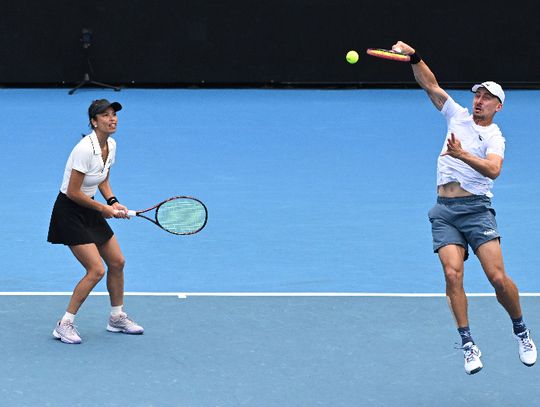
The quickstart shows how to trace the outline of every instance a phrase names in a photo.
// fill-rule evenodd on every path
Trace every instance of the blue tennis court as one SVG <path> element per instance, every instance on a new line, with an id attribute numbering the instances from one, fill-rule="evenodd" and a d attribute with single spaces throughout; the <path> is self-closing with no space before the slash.
<path id="1" fill-rule="evenodd" d="M 187 90 L 126 89 L 119 92 L 85 89 L 70 97 L 65 89 L 0 89 L 0 143 L 6 165 L 1 177 L 4 188 L 2 233 L 0 289 L 3 361 L 0 367 L 0 404 L 8 406 L 118 406 L 128 404 L 138 406 L 432 406 L 469 405 L 502 406 L 540 403 L 538 367 L 526 368 L 519 361 L 509 319 L 497 302 L 475 256 L 466 263 L 465 284 L 470 297 L 470 322 L 484 354 L 484 371 L 472 377 L 464 375 L 461 352 L 453 347 L 459 338 L 444 298 L 444 280 L 437 256 L 432 253 L 428 211 L 435 201 L 435 167 L 446 124 L 421 90 Z M 84 341 L 80 346 L 66 346 L 52 339 L 51 332 L 83 270 L 67 248 L 46 243 L 50 212 L 59 188 L 66 158 L 82 133 L 88 132 L 86 110 L 91 100 L 104 97 L 121 102 L 124 108 L 119 114 L 117 161 L 111 172 L 111 183 L 117 196 L 132 209 L 143 209 L 173 195 L 193 195 L 209 207 L 208 225 L 200 234 L 184 237 L 171 236 L 142 219 L 110 220 L 126 257 L 126 310 L 146 328 L 144 336 L 132 337 L 105 332 L 108 304 L 103 281 L 78 313 L 77 324 Z M 525 319 L 534 335 L 540 325 L 540 280 L 537 275 L 540 222 L 537 201 L 539 164 L 534 155 L 540 144 L 533 118 L 539 116 L 538 91 L 509 90 L 504 110 L 495 117 L 508 141 L 504 169 L 495 184 L 494 196 L 507 270 L 520 289 Z M 470 91 L 448 91 L 462 106 L 471 106 Z"/>

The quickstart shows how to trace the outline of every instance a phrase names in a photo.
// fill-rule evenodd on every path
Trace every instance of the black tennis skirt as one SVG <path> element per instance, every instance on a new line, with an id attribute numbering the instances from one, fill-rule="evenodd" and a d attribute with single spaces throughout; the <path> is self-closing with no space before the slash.
<path id="1" fill-rule="evenodd" d="M 114 234 L 112 230 L 100 212 L 82 206 L 69 199 L 64 193 L 60 192 L 58 195 L 52 211 L 47 240 L 51 243 L 56 244 L 62 244 L 70 246 L 93 243 L 100 245 L 109 240 Z"/>

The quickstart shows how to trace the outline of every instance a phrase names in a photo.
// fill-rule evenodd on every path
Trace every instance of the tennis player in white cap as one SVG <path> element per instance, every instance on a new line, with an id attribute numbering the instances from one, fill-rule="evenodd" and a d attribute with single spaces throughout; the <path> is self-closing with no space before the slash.
<path id="1" fill-rule="evenodd" d="M 498 302 L 502 305 L 511 318 L 514 334 L 519 346 L 520 361 L 527 366 L 535 365 L 537 357 L 537 350 L 522 316 L 518 289 L 505 270 L 494 210 L 491 204 L 493 182 L 501 173 L 505 149 L 505 140 L 500 129 L 493 121 L 495 114 L 501 110 L 505 101 L 505 93 L 500 85 L 489 80 L 473 86 L 472 113 L 455 102 L 439 85 L 435 76 L 413 47 L 399 40 L 391 49 L 410 55 L 413 73 L 416 81 L 426 92 L 432 102 L 446 119 L 448 129 L 437 167 L 437 202 L 429 212 L 429 218 L 432 225 L 433 249 L 438 255 L 443 268 L 446 282 L 446 296 L 462 340 L 465 362 L 464 366 L 467 374 L 478 373 L 483 367 L 480 350 L 473 339 L 469 326 L 467 297 L 463 286 L 464 266 L 470 247 L 478 258 L 487 277 L 495 291 Z"/>

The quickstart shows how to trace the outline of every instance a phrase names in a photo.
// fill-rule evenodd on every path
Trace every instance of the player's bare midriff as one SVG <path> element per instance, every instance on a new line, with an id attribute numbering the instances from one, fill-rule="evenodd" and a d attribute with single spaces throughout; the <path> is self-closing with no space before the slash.
<path id="1" fill-rule="evenodd" d="M 473 194 L 463 189 L 458 182 L 451 182 L 446 184 L 438 186 L 438 196 L 448 198 L 452 198 L 468 196 L 474 195 Z"/>

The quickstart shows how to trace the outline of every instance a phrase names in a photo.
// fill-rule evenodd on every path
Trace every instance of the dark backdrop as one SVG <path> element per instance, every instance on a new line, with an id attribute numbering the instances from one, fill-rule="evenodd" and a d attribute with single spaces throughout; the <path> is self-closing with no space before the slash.
<path id="1" fill-rule="evenodd" d="M 389 47 L 398 39 L 405 40 L 417 48 L 442 83 L 458 85 L 483 80 L 497 80 L 509 86 L 532 86 L 540 83 L 540 51 L 536 43 L 540 37 L 539 13 L 533 1 L 447 2 L 420 0 L 413 1 L 307 0 L 129 0 L 104 1 L 55 0 L 1 0 L 0 23 L 0 84 L 38 84 L 69 85 L 79 81 L 86 69 L 80 40 L 81 28 L 93 30 L 93 40 L 89 52 L 93 68 L 92 79 L 119 84 L 152 85 L 222 85 L 226 86 L 275 85 L 387 85 L 413 83 L 409 68 L 399 63 L 378 60 L 363 54 L 367 47 Z M 358 50 L 362 59 L 355 65 L 346 64 L 344 57 L 349 49 Z"/>

